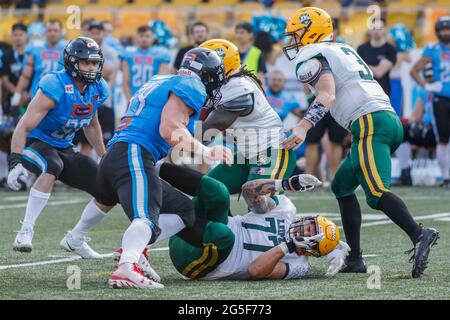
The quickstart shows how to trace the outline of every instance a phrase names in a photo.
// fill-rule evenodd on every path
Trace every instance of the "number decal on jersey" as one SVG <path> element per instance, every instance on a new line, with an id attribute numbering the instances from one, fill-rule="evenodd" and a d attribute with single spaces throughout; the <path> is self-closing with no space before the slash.
<path id="1" fill-rule="evenodd" d="M 243 243 L 244 249 L 251 251 L 265 252 L 280 244 L 283 240 L 285 236 L 285 220 L 276 219 L 272 217 L 268 217 L 264 219 L 269 223 L 269 226 L 261 225 L 256 224 L 242 223 L 242 227 L 249 230 L 257 230 L 261 232 L 269 233 L 268 240 L 272 242 L 274 246 L 269 246 L 257 244 L 249 243 Z"/>
<path id="2" fill-rule="evenodd" d="M 366 63 L 358 56 L 356 52 L 351 49 L 347 47 L 341 47 L 341 49 L 346 55 L 354 57 L 357 63 L 363 66 L 366 72 L 366 73 L 363 71 L 359 71 L 359 73 L 360 77 L 364 80 L 371 80 L 373 81 L 374 79 L 370 70 Z"/>
<path id="3" fill-rule="evenodd" d="M 59 61 L 51 60 L 45 59 L 47 60 L 42 60 L 42 65 L 43 67 L 42 72 L 42 76 L 43 76 L 53 71 L 57 71 L 58 67 Z"/>
<path id="4" fill-rule="evenodd" d="M 440 78 L 442 82 L 450 82 L 450 61 L 441 61 L 440 64 L 441 73 L 440 74 Z"/>
<path id="5" fill-rule="evenodd" d="M 153 75 L 153 65 L 151 64 L 134 64 L 131 71 L 133 75 L 132 80 L 132 86 L 136 88 L 138 88 L 145 84 Z"/>

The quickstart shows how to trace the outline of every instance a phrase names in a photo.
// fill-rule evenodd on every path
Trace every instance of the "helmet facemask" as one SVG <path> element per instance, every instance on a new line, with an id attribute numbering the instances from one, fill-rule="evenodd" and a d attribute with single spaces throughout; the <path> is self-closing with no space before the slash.
<path id="1" fill-rule="evenodd" d="M 307 217 L 298 218 L 293 221 L 289 227 L 287 234 L 287 240 L 292 239 L 296 237 L 311 237 L 316 235 L 320 233 L 319 225 L 317 222 L 317 216 L 311 216 Z M 303 254 L 308 255 L 312 255 L 316 257 L 321 256 L 319 249 L 319 243 L 312 249 L 308 250 L 304 250 Z"/>
<path id="2" fill-rule="evenodd" d="M 95 71 L 81 71 L 79 67 L 79 61 L 81 61 L 82 60 L 77 60 L 74 64 L 74 69 L 76 73 L 77 71 L 77 79 L 84 83 L 93 83 L 100 79 L 102 75 L 102 71 L 104 62 L 103 59 L 91 59 L 82 61 L 93 61 L 98 63 L 97 66 L 97 70 Z"/>
<path id="3" fill-rule="evenodd" d="M 294 60 L 297 54 L 302 46 L 302 40 L 309 27 L 307 27 L 294 32 L 288 32 L 283 34 L 284 37 L 290 37 L 289 45 L 283 47 L 283 51 L 288 60 L 290 61 Z"/>
<path id="4" fill-rule="evenodd" d="M 222 94 L 220 90 L 221 86 L 226 83 L 225 67 L 221 66 L 218 66 L 216 71 L 213 75 L 211 72 L 207 72 L 201 77 L 206 89 L 206 92 L 208 96 L 207 100 L 205 104 L 208 108 L 215 108 L 218 104 L 222 98 Z"/>

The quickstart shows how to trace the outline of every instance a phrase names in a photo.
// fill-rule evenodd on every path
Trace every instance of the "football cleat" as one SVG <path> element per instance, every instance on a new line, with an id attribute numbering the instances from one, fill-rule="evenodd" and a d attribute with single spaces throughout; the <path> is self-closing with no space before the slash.
<path id="1" fill-rule="evenodd" d="M 138 265 L 142 270 L 145 276 L 151 280 L 152 280 L 159 283 L 161 282 L 161 278 L 151 266 L 149 262 L 148 255 L 148 249 L 146 248 L 141 255 L 138 262 Z M 115 271 L 118 267 L 119 263 L 122 252 L 122 248 L 117 248 L 113 255 L 115 263 Z"/>
<path id="2" fill-rule="evenodd" d="M 151 280 L 144 276 L 142 270 L 137 263 L 121 263 L 118 267 L 113 273 L 111 277 L 108 281 L 110 287 L 114 289 L 127 288 L 153 289 L 160 289 L 164 288 L 164 285 Z"/>
<path id="3" fill-rule="evenodd" d="M 367 273 L 367 270 L 365 262 L 362 256 L 362 253 L 358 254 L 360 255 L 354 256 L 350 255 L 346 257 L 344 264 L 344 265 L 340 271 L 342 273 Z"/>
<path id="4" fill-rule="evenodd" d="M 430 228 L 424 228 L 415 245 L 412 249 L 405 252 L 407 254 L 412 254 L 409 261 L 413 263 L 412 276 L 414 278 L 419 278 L 424 272 L 428 265 L 428 256 L 431 248 L 436 244 L 439 237 L 439 233 L 436 229 Z"/>
<path id="5" fill-rule="evenodd" d="M 69 252 L 76 254 L 80 256 L 84 259 L 102 259 L 103 257 L 92 249 L 87 243 L 87 239 L 85 238 L 76 239 L 71 235 L 70 230 L 62 240 L 61 239 L 60 245 L 63 249 Z"/>
<path id="6" fill-rule="evenodd" d="M 16 251 L 23 252 L 27 252 L 27 253 L 32 251 L 32 242 L 34 231 L 33 229 L 27 229 L 29 228 L 25 229 L 22 229 L 18 231 L 15 239 L 13 245 L 13 250 Z"/>

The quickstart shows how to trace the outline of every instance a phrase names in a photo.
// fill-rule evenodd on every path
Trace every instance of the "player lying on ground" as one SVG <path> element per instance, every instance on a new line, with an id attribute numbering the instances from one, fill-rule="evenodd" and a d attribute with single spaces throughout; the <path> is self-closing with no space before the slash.
<path id="1" fill-rule="evenodd" d="M 292 37 L 290 44 L 283 49 L 287 58 L 296 62 L 296 75 L 300 82 L 306 85 L 315 93 L 316 97 L 306 112 L 304 118 L 292 129 L 292 134 L 284 143 L 288 149 L 302 145 L 308 131 L 320 121 L 329 112 L 341 126 L 352 133 L 351 151 L 341 164 L 332 182 L 332 190 L 338 200 L 344 230 L 351 252 L 346 261 L 344 272 L 367 272 L 360 247 L 361 211 L 355 192 L 356 188 L 361 185 L 365 192 L 367 203 L 371 208 L 382 211 L 409 236 L 414 246 L 411 261 L 413 260 L 412 277 L 417 278 L 423 273 L 427 266 L 430 249 L 436 242 L 439 236 L 438 231 L 432 228 L 424 228 L 415 222 L 404 202 L 389 190 L 391 181 L 391 155 L 403 141 L 403 127 L 392 106 L 388 97 L 373 77 L 373 73 L 353 48 L 345 44 L 331 42 L 333 37 L 332 19 L 324 10 L 313 7 L 307 7 L 296 11 L 289 19 L 286 28 L 286 36 Z"/>
<path id="2" fill-rule="evenodd" d="M 223 184 L 216 180 L 192 170 L 168 164 L 161 165 L 160 176 L 181 190 L 191 194 L 196 193 L 194 199 L 196 220 L 192 228 L 187 228 L 170 239 L 169 243 L 171 260 L 176 268 L 185 278 L 210 280 L 219 279 L 290 279 L 303 277 L 308 269 L 307 255 L 326 256 L 330 266 L 327 275 L 333 275 L 339 271 L 347 254 L 348 246 L 339 240 L 339 231 L 334 223 L 323 217 L 296 218 L 296 208 L 286 196 L 272 197 L 278 191 L 295 191 L 300 192 L 312 189 L 321 183 L 314 176 L 302 175 L 283 180 L 255 180 L 244 184 L 242 191 L 250 210 L 247 215 L 230 217 L 228 215 L 230 205 L 228 190 Z"/>
<path id="3" fill-rule="evenodd" d="M 13 134 L 9 163 L 8 186 L 14 190 L 19 190 L 21 186 L 21 177 L 31 171 L 39 176 L 30 191 L 24 219 L 22 226 L 15 239 L 12 249 L 23 252 L 32 252 L 32 241 L 34 230 L 34 225 L 47 203 L 56 180 L 60 180 L 67 185 L 87 192 L 95 197 L 99 194 L 95 181 L 98 166 L 95 161 L 73 150 L 73 141 L 76 131 L 82 128 L 99 156 L 103 156 L 105 152 L 101 129 L 98 120 L 97 109 L 108 97 L 108 87 L 102 76 L 102 69 L 104 60 L 102 50 L 94 40 L 84 37 L 78 37 L 70 42 L 64 49 L 64 64 L 65 70 L 48 74 L 39 81 L 37 92 L 30 103 L 26 112 L 19 122 Z"/>
<path id="4" fill-rule="evenodd" d="M 178 75 L 162 76 L 155 76 L 140 89 L 132 98 L 127 112 L 108 146 L 108 150 L 100 163 L 97 179 L 97 187 L 101 193 L 86 208 L 79 222 L 75 228 L 78 233 L 86 233 L 105 216 L 88 207 L 105 207 L 104 212 L 108 212 L 119 202 L 132 223 L 123 235 L 122 246 L 123 250 L 118 267 L 113 273 L 109 281 L 110 286 L 115 288 L 128 287 L 151 288 L 162 288 L 162 285 L 145 277 L 138 263 L 144 249 L 149 242 L 158 238 L 161 230 L 158 224 L 160 211 L 166 203 L 168 210 L 179 205 L 177 199 L 179 192 L 169 185 L 161 182 L 154 168 L 155 163 L 166 156 L 171 146 L 183 146 L 186 151 L 199 153 L 209 160 L 231 162 L 232 155 L 230 150 L 219 146 L 211 148 L 205 147 L 192 136 L 193 122 L 198 119 L 200 110 L 207 99 L 215 99 L 218 90 L 225 80 L 225 74 L 222 61 L 215 52 L 208 49 L 198 48 L 187 52 Z"/>

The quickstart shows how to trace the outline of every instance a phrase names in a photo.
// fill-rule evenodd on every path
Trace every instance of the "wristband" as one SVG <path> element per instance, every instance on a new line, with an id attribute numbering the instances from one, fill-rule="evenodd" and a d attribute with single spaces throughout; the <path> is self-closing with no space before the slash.
<path id="1" fill-rule="evenodd" d="M 328 109 L 321 103 L 316 100 L 310 105 L 310 106 L 307 110 L 304 119 L 307 120 L 313 124 L 313 126 L 317 126 L 315 125 L 325 116 L 328 111 Z"/>
<path id="2" fill-rule="evenodd" d="M 11 153 L 8 157 L 8 161 L 9 171 L 10 171 L 18 164 L 22 162 L 22 155 L 18 153 Z"/>
<path id="3" fill-rule="evenodd" d="M 285 255 L 292 253 L 296 251 L 296 248 L 294 242 L 292 240 L 288 240 L 288 241 L 281 243 L 279 246 Z"/>

